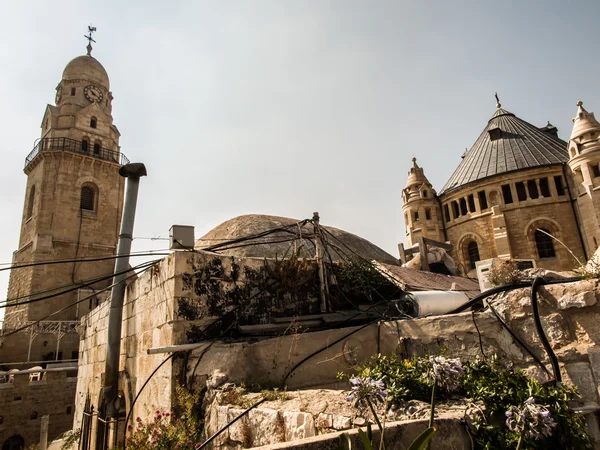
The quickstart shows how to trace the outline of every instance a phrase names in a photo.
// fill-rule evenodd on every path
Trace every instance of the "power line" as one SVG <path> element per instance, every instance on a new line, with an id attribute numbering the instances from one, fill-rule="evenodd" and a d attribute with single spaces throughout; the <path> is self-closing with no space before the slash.
<path id="1" fill-rule="evenodd" d="M 24 330 L 41 322 L 74 306 L 82 302 L 94 297 L 99 293 L 103 292 L 120 283 L 117 282 L 110 285 L 100 290 L 96 293 L 90 295 L 76 301 L 64 307 L 33 322 L 11 331 L 1 336 L 1 338 L 5 338 L 12 335 Z M 156 261 L 153 261 L 152 264 L 150 262 L 139 265 L 142 266 L 146 265 L 149 266 L 144 268 L 144 272 L 146 270 Z M 128 276 L 123 280 L 121 282 L 138 275 L 138 272 Z"/>
<path id="2" fill-rule="evenodd" d="M 129 272 L 133 270 L 136 270 L 147 265 L 152 265 L 160 260 L 152 260 L 152 261 L 141 264 L 130 269 L 104 276 L 92 282 L 84 284 L 79 284 L 69 289 L 54 294 L 50 294 L 45 296 L 20 302 L 9 302 L 9 300 L 4 302 L 0 302 L 0 309 L 5 308 L 9 306 L 15 306 L 33 303 L 52 298 L 77 290 L 83 287 L 87 287 L 98 282 L 113 278 L 115 276 L 124 274 Z"/>
<path id="3" fill-rule="evenodd" d="M 155 253 L 160 252 L 164 250 L 157 250 L 153 251 L 145 251 L 145 253 L 137 253 L 133 252 L 125 255 L 112 255 L 103 257 L 87 258 L 66 259 L 56 260 L 49 260 L 17 265 L 10 265 L 12 267 L 0 268 L 1 271 L 30 267 L 44 265 L 48 265 L 68 263 L 79 262 L 90 262 L 117 259 L 126 257 L 153 256 L 167 256 L 171 254 L 171 252 L 167 253 Z"/>

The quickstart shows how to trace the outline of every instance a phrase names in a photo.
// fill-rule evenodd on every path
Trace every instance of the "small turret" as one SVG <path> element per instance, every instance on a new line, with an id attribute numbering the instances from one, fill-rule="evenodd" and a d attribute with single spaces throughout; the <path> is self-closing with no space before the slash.
<path id="1" fill-rule="evenodd" d="M 408 173 L 408 179 L 402 195 L 404 217 L 406 232 L 406 240 L 409 247 L 415 244 L 420 236 L 426 237 L 434 240 L 443 241 L 443 226 L 442 219 L 436 192 L 427 178 L 424 173 L 423 168 L 419 167 L 414 157 L 412 160 L 413 165 Z"/>
<path id="2" fill-rule="evenodd" d="M 592 254 L 598 246 L 597 242 L 600 238 L 600 123 L 595 119 L 594 114 L 585 110 L 580 100 L 577 104 L 577 114 L 573 121 L 573 129 L 568 143 L 569 157 L 568 165 L 572 173 L 577 206 L 582 222 L 583 235 L 587 253 Z"/>

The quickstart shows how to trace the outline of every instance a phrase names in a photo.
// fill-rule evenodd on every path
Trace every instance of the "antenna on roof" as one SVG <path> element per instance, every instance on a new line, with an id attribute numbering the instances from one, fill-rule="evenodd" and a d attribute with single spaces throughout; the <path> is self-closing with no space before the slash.
<path id="1" fill-rule="evenodd" d="M 497 101 L 496 107 L 499 108 L 501 107 L 501 105 L 496 91 L 495 95 L 496 103 Z"/>
<path id="2" fill-rule="evenodd" d="M 91 44 L 92 42 L 96 43 L 96 42 L 92 37 L 92 33 L 96 31 L 96 27 L 94 27 L 90 24 L 88 27 L 88 35 L 84 35 L 84 37 L 88 40 L 88 44 L 86 48 L 87 50 L 87 55 L 91 57 L 91 52 L 92 48 Z"/>

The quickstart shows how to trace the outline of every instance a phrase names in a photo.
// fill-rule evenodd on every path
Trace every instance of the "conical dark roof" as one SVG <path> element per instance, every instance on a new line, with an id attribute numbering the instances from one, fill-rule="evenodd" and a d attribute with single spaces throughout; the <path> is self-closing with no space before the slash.
<path id="1" fill-rule="evenodd" d="M 470 149 L 464 155 L 462 161 L 440 192 L 440 195 L 461 187 L 473 182 L 497 175 L 518 170 L 548 165 L 561 164 L 568 161 L 567 143 L 549 133 L 542 130 L 517 117 L 511 112 L 498 108 L 479 137 Z"/>

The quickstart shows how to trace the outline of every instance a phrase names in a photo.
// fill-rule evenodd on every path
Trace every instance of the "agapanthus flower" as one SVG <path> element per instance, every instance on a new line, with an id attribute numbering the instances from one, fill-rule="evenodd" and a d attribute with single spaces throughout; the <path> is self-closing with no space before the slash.
<path id="1" fill-rule="evenodd" d="M 522 407 L 512 406 L 506 413 L 506 425 L 510 430 L 522 435 L 524 431 L 526 437 L 537 440 L 551 436 L 553 428 L 557 425 L 552 418 L 550 413 L 546 407 L 542 405 L 536 404 L 534 399 L 531 397 L 524 402 Z"/>
<path id="2" fill-rule="evenodd" d="M 430 356 L 428 361 L 425 362 L 427 369 L 423 376 L 425 379 L 432 383 L 437 383 L 438 386 L 450 391 L 456 390 L 459 386 L 459 381 L 464 372 L 464 369 L 459 359 L 446 358 L 442 356 Z"/>
<path id="3" fill-rule="evenodd" d="M 388 395 L 383 380 L 374 380 L 369 377 L 359 378 L 361 377 L 354 377 L 349 380 L 352 386 L 351 390 L 346 398 L 346 401 L 351 402 L 359 403 L 365 400 L 368 400 L 374 403 L 382 402 Z"/>

